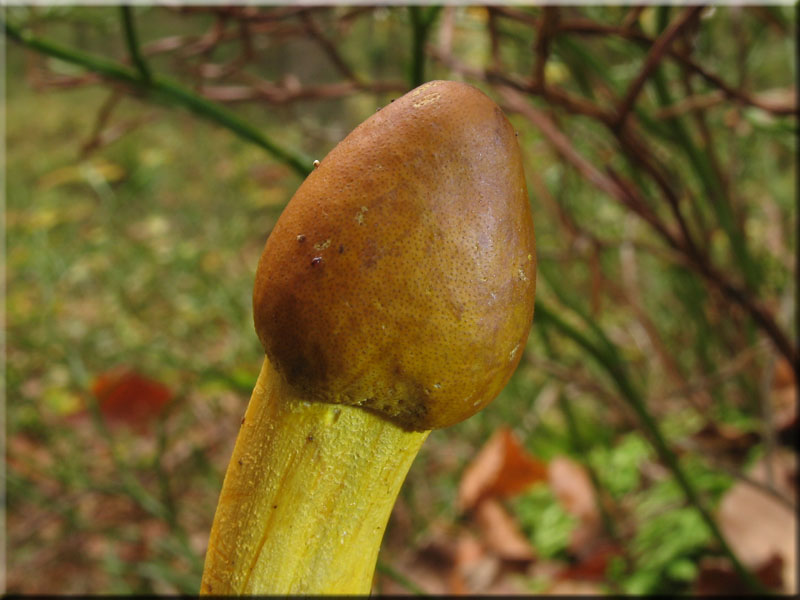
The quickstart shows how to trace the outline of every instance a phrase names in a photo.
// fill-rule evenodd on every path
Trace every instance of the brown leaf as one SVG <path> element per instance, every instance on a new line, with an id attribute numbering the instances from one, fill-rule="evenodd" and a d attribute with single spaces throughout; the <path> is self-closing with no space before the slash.
<path id="1" fill-rule="evenodd" d="M 459 536 L 456 546 L 455 564 L 448 577 L 449 593 L 459 595 L 480 593 L 484 591 L 491 585 L 499 571 L 500 563 L 500 558 L 487 552 L 485 545 L 470 533 L 464 532 Z"/>
<path id="2" fill-rule="evenodd" d="M 776 362 L 773 377 L 771 398 L 772 410 L 772 416 L 775 428 L 781 436 L 787 438 L 791 446 L 792 438 L 796 436 L 797 424 L 797 384 L 794 370 L 787 359 L 781 358 Z"/>
<path id="3" fill-rule="evenodd" d="M 699 573 L 693 585 L 693 593 L 698 596 L 713 595 L 737 596 L 748 592 L 749 586 L 739 576 L 728 562 L 724 559 L 710 557 L 702 560 Z M 768 588 L 774 590 L 780 590 L 782 586 L 782 573 L 784 566 L 782 559 L 775 553 L 755 571 L 754 575 Z"/>
<path id="4" fill-rule="evenodd" d="M 615 544 L 607 542 L 600 542 L 593 544 L 589 552 L 584 553 L 583 557 L 575 564 L 569 566 L 560 572 L 556 578 L 560 581 L 589 581 L 604 582 L 607 578 L 607 568 L 610 561 L 615 557 L 622 556 L 623 552 L 621 548 Z"/>
<path id="5" fill-rule="evenodd" d="M 559 596 L 575 597 L 582 596 L 605 596 L 607 593 L 603 586 L 595 582 L 570 580 L 559 580 L 552 583 L 546 590 L 546 595 Z"/>
<path id="6" fill-rule="evenodd" d="M 733 549 L 745 565 L 756 571 L 765 567 L 777 555 L 782 561 L 783 568 L 782 577 L 785 592 L 794 594 L 798 588 L 795 569 L 797 557 L 797 543 L 796 538 L 797 518 L 795 512 L 768 493 L 742 481 L 732 487 L 722 499 L 719 509 L 719 524 Z M 794 477 L 796 472 L 796 456 L 789 452 L 781 453 L 775 452 L 772 467 L 777 490 L 790 498 L 794 497 L 794 491 L 787 481 Z M 763 483 L 767 482 L 767 464 L 764 459 L 755 464 L 750 477 Z"/>
<path id="7" fill-rule="evenodd" d="M 545 480 L 547 475 L 547 469 L 545 465 L 526 452 L 509 428 L 498 429 L 465 470 L 460 482 L 458 496 L 458 506 L 461 511 L 467 511 L 475 507 L 481 499 L 489 497 L 509 497 L 519 493 L 535 482 Z"/>
<path id="8" fill-rule="evenodd" d="M 795 386 L 795 375 L 793 367 L 786 358 L 780 358 L 775 364 L 773 380 L 773 388 L 778 389 Z"/>
<path id="9" fill-rule="evenodd" d="M 91 389 L 98 401 L 101 413 L 111 423 L 128 425 L 140 432 L 144 431 L 152 420 L 159 415 L 172 397 L 171 390 L 161 383 L 148 378 L 132 370 L 119 368 L 101 374 L 94 379 Z"/>
<path id="10" fill-rule="evenodd" d="M 787 385 L 779 386 L 774 387 L 770 395 L 772 418 L 773 424 L 776 430 L 780 434 L 790 433 L 797 428 L 797 387 L 793 382 Z"/>
<path id="11" fill-rule="evenodd" d="M 548 466 L 548 477 L 550 488 L 563 507 L 565 511 L 579 519 L 579 523 L 572 532 L 570 540 L 570 549 L 574 552 L 587 547 L 592 539 L 598 536 L 600 528 L 600 516 L 595 497 L 595 492 L 585 468 L 576 462 L 564 456 L 558 456 L 551 460 Z"/>
<path id="12" fill-rule="evenodd" d="M 501 558 L 505 560 L 518 561 L 529 561 L 534 559 L 534 551 L 528 539 L 522 533 L 514 520 L 497 500 L 486 498 L 480 502 L 475 509 L 475 515 L 476 521 L 481 531 L 483 540 L 488 548 Z"/>
<path id="13" fill-rule="evenodd" d="M 597 509 L 594 494 L 594 489 L 584 467 L 572 460 L 564 456 L 557 456 L 548 464 L 548 478 L 550 486 L 554 494 L 559 500 L 566 511 L 581 519 L 595 519 L 597 515 Z"/>
<path id="14" fill-rule="evenodd" d="M 736 427 L 722 423 L 709 422 L 692 436 L 693 441 L 697 444 L 698 448 L 704 452 L 712 454 L 719 459 L 727 459 L 737 464 L 744 460 L 750 451 L 760 440 L 760 436 L 754 432 L 743 432 Z"/>

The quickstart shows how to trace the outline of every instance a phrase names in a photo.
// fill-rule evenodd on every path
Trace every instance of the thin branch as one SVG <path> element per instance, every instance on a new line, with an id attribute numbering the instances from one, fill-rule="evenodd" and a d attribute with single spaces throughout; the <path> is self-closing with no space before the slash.
<path id="1" fill-rule="evenodd" d="M 644 63 L 639 73 L 628 89 L 617 110 L 617 117 L 616 128 L 622 128 L 635 103 L 637 98 L 649 76 L 654 71 L 673 42 L 685 27 L 698 17 L 704 6 L 694 6 L 686 9 L 671 23 L 650 48 Z"/>
<path id="2" fill-rule="evenodd" d="M 669 57 L 677 61 L 685 68 L 696 73 L 711 85 L 723 91 L 727 97 L 746 105 L 752 106 L 779 116 L 789 116 L 798 114 L 798 108 L 796 100 L 788 103 L 771 102 L 753 95 L 727 84 L 722 78 L 706 69 L 696 62 L 689 56 L 673 48 L 669 48 L 665 51 Z M 560 22 L 559 31 L 563 33 L 575 33 L 587 35 L 615 35 L 632 41 L 642 46 L 649 48 L 653 47 L 655 40 L 638 30 L 600 24 L 586 19 L 572 19 Z"/>
<path id="3" fill-rule="evenodd" d="M 250 62 L 252 61 L 255 56 L 250 30 L 250 26 L 247 20 L 240 20 L 238 26 L 239 32 L 235 39 L 239 40 L 241 47 L 241 51 L 235 58 L 225 63 L 219 64 L 210 62 L 201 65 L 197 70 L 203 79 L 217 79 L 230 76 L 230 75 L 239 71 Z"/>
<path id="4" fill-rule="evenodd" d="M 305 11 L 299 14 L 307 31 L 319 44 L 331 61 L 342 74 L 347 79 L 359 87 L 363 84 L 360 79 L 350 67 L 341 55 L 335 45 L 324 33 L 319 25 L 310 12 Z"/>
<path id="5" fill-rule="evenodd" d="M 376 94 L 380 94 L 389 92 L 401 94 L 407 90 L 407 85 L 403 82 L 397 81 L 375 82 L 359 86 L 355 83 L 348 81 L 312 86 L 277 85 L 264 80 L 256 79 L 248 85 L 204 86 L 202 91 L 204 97 L 215 101 L 227 103 L 262 102 L 278 105 L 288 104 L 296 101 L 330 99 L 348 96 L 358 92 L 368 92 Z"/>
<path id="6" fill-rule="evenodd" d="M 533 73 L 531 87 L 537 90 L 546 88 L 546 83 L 545 70 L 547 61 L 550 53 L 550 42 L 557 29 L 560 14 L 558 7 L 542 7 L 537 28 L 537 36 L 534 48 L 536 58 Z"/>
<path id="7" fill-rule="evenodd" d="M 113 111 L 119 103 L 122 96 L 119 90 L 112 90 L 111 94 L 101 106 L 96 118 L 92 133 L 88 140 L 81 146 L 81 156 L 85 157 L 102 145 L 102 133 Z"/>
<path id="8" fill-rule="evenodd" d="M 487 29 L 489 36 L 490 44 L 491 64 L 493 69 L 502 70 L 503 68 L 500 52 L 500 38 L 498 30 L 497 13 L 491 5 L 487 7 L 488 14 L 487 25 Z"/>
<path id="9" fill-rule="evenodd" d="M 679 237 L 677 233 L 671 230 L 648 205 L 642 196 L 638 188 L 631 182 L 627 180 L 610 167 L 606 167 L 606 171 L 609 176 L 625 193 L 619 198 L 622 203 L 651 226 L 667 243 L 669 246 L 679 250 L 683 249 L 684 241 Z"/>
<path id="10" fill-rule="evenodd" d="M 451 54 L 444 52 L 433 46 L 428 46 L 427 51 L 433 58 L 446 66 L 451 70 L 470 78 L 488 83 L 494 86 L 509 88 L 516 91 L 539 95 L 550 103 L 571 113 L 590 117 L 606 124 L 613 122 L 614 115 L 588 100 L 574 95 L 554 86 L 546 86 L 542 89 L 534 89 L 532 83 L 513 74 L 507 74 L 491 69 L 482 69 L 470 67 Z"/>
<path id="11" fill-rule="evenodd" d="M 719 90 L 715 90 L 707 94 L 699 95 L 690 95 L 682 100 L 664 108 L 657 109 L 653 114 L 656 119 L 663 120 L 681 116 L 684 114 L 698 111 L 718 105 L 726 101 L 726 97 L 723 91 Z"/>
<path id="12" fill-rule="evenodd" d="M 576 168 L 582 176 L 599 189 L 614 198 L 623 199 L 627 194 L 613 179 L 604 174 L 580 154 L 569 139 L 544 113 L 532 106 L 524 96 L 515 90 L 505 87 L 498 87 L 498 91 L 506 104 L 512 111 L 521 114 L 535 125 L 547 138 L 560 155 Z"/>
<path id="13" fill-rule="evenodd" d="M 150 85 L 144 86 L 137 72 L 121 64 L 99 57 L 68 48 L 49 40 L 35 36 L 5 20 L 4 24 L 6 33 L 9 38 L 27 47 L 42 53 L 82 67 L 104 77 L 124 84 L 138 92 L 150 93 L 157 99 L 188 109 L 203 118 L 229 129 L 240 137 L 262 148 L 278 160 L 290 166 L 299 175 L 304 177 L 309 174 L 312 168 L 312 160 L 300 153 L 282 147 L 235 114 L 187 89 L 170 79 L 161 75 L 152 75 Z"/>
<path id="14" fill-rule="evenodd" d="M 690 256 L 702 275 L 722 291 L 728 299 L 739 305 L 750 315 L 753 320 L 770 338 L 779 352 L 788 360 L 791 365 L 797 365 L 799 359 L 796 348 L 785 333 L 778 325 L 768 309 L 755 299 L 745 290 L 730 281 L 706 260 Z"/>
<path id="15" fill-rule="evenodd" d="M 632 7 L 626 14 L 622 23 L 621 27 L 625 29 L 630 29 L 634 27 L 643 12 L 647 7 L 643 5 Z"/>
<path id="16" fill-rule="evenodd" d="M 722 190 L 722 196 L 729 198 L 733 209 L 736 210 L 737 204 L 731 192 L 728 179 L 717 155 L 717 146 L 707 122 L 703 108 L 701 107 L 691 111 L 691 115 L 700 134 L 702 142 L 701 151 L 707 154 L 709 163 L 713 174 L 718 181 Z M 683 70 L 681 80 L 686 97 L 690 98 L 694 97 L 692 74 L 686 70 Z M 737 212 L 741 213 L 741 206 L 740 210 Z M 717 90 L 720 95 L 722 94 Z M 675 118 L 679 120 L 677 116 Z"/>
<path id="17" fill-rule="evenodd" d="M 230 36 L 226 37 L 226 24 L 228 15 L 224 13 L 217 13 L 214 23 L 210 31 L 209 31 L 185 49 L 183 53 L 185 57 L 189 57 L 202 54 L 209 54 L 220 42 L 230 38 Z"/>
<path id="18" fill-rule="evenodd" d="M 535 310 L 540 323 L 554 327 L 588 353 L 608 373 L 623 397 L 636 414 L 643 430 L 648 436 L 662 463 L 667 467 L 689 503 L 694 507 L 724 554 L 731 563 L 737 573 L 753 591 L 766 592 L 765 587 L 744 565 L 728 542 L 724 534 L 707 508 L 693 482 L 686 474 L 675 453 L 669 446 L 658 422 L 650 412 L 644 399 L 634 387 L 620 363 L 612 362 L 599 346 L 566 322 L 547 306 L 537 301 Z"/>
<path id="19" fill-rule="evenodd" d="M 659 402 L 672 398 L 680 397 L 700 391 L 705 391 L 718 384 L 732 378 L 744 369 L 757 358 L 759 354 L 764 352 L 767 342 L 766 341 L 756 344 L 744 350 L 737 355 L 729 362 L 715 371 L 695 380 L 690 381 L 684 386 L 669 391 L 656 400 Z"/>
<path id="20" fill-rule="evenodd" d="M 627 206 L 652 226 L 669 245 L 684 255 L 700 274 L 722 291 L 729 300 L 743 308 L 771 340 L 784 357 L 792 364 L 797 364 L 797 350 L 766 308 L 750 295 L 747 291 L 731 281 L 710 263 L 710 259 L 697 248 L 686 235 L 687 229 L 681 238 L 667 228 L 647 206 L 635 188 L 609 169 L 608 174 L 604 174 L 578 152 L 570 141 L 547 116 L 532 106 L 524 96 L 515 90 L 505 87 L 497 87 L 509 109 L 521 114 L 533 123 L 548 139 L 561 156 L 576 168 L 581 175 L 596 187 Z"/>
<path id="21" fill-rule="evenodd" d="M 695 254 L 702 255 L 703 251 L 697 246 L 688 224 L 683 216 L 680 207 L 680 198 L 677 191 L 673 187 L 673 178 L 666 173 L 656 157 L 646 143 L 639 138 L 635 128 L 631 124 L 622 131 L 616 132 L 621 148 L 631 162 L 639 167 L 652 178 L 666 200 L 680 230 L 686 247 Z M 703 222 L 698 220 L 699 225 L 703 227 Z M 690 202 L 694 201 L 690 197 Z"/>
<path id="22" fill-rule="evenodd" d="M 563 360 L 558 361 L 532 355 L 531 353 L 525 353 L 525 359 L 532 366 L 563 382 L 568 387 L 593 394 L 596 398 L 604 402 L 618 411 L 627 426 L 632 427 L 637 425 L 636 416 L 628 405 L 620 396 L 599 383 L 595 379 L 587 375 L 576 365 L 565 365 Z"/>
<path id="23" fill-rule="evenodd" d="M 535 28 L 539 25 L 539 18 L 532 14 L 511 6 L 493 6 L 492 8 L 496 14 L 518 22 L 520 22 Z"/>

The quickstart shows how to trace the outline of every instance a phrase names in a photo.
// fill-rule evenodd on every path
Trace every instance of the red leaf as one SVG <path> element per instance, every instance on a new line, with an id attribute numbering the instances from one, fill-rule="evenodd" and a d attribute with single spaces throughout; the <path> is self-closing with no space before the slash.
<path id="1" fill-rule="evenodd" d="M 460 510 L 467 511 L 471 509 L 481 500 L 488 497 L 510 497 L 523 491 L 534 482 L 547 480 L 547 466 L 526 452 L 509 428 L 500 428 L 490 439 L 464 472 L 459 486 L 458 503 Z"/>
<path id="2" fill-rule="evenodd" d="M 98 401 L 101 413 L 111 423 L 128 425 L 141 432 L 145 430 L 152 420 L 161 414 L 164 407 L 172 398 L 172 393 L 165 385 L 142 375 L 133 370 L 119 368 L 98 375 L 92 383 L 91 389 Z"/>
<path id="3" fill-rule="evenodd" d="M 563 581 L 587 581 L 604 582 L 607 578 L 607 568 L 611 560 L 616 557 L 623 555 L 622 549 L 613 543 L 600 541 L 594 544 L 581 558 L 579 562 L 566 568 L 558 574 L 557 579 Z"/>
<path id="4" fill-rule="evenodd" d="M 708 596 L 712 595 L 725 596 L 739 596 L 749 590 L 747 583 L 743 581 L 730 565 L 723 559 L 706 558 L 701 563 L 700 572 L 693 586 L 693 593 L 699 596 Z M 780 590 L 783 584 L 782 573 L 784 566 L 781 557 L 775 554 L 757 568 L 754 574 L 766 587 L 772 590 Z"/>

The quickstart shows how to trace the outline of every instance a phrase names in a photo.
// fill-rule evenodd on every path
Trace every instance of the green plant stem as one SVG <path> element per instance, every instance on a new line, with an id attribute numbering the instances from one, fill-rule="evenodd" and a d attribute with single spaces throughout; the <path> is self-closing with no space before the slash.
<path id="1" fill-rule="evenodd" d="M 65 47 L 50 40 L 38 37 L 5 20 L 4 25 L 7 37 L 33 50 L 82 67 L 109 79 L 120 82 L 132 87 L 138 92 L 150 95 L 153 99 L 168 105 L 177 105 L 189 110 L 204 119 L 225 127 L 243 139 L 260 147 L 269 153 L 276 159 L 291 167 L 299 176 L 306 177 L 311 171 L 313 161 L 305 155 L 282 147 L 227 109 L 187 89 L 170 79 L 161 75 L 151 74 L 150 81 L 143 81 L 137 71 L 115 62 Z"/>
<path id="2" fill-rule="evenodd" d="M 756 291 L 759 281 L 759 272 L 750 255 L 742 233 L 737 226 L 731 205 L 723 186 L 714 170 L 708 154 L 697 147 L 681 119 L 676 116 L 668 118 L 672 140 L 685 154 L 694 173 L 711 202 L 717 217 L 730 242 L 737 263 L 749 288 Z M 673 105 L 673 103 L 664 74 L 663 68 L 659 66 L 654 71 L 651 78 L 659 104 L 663 108 Z M 663 6 L 658 9 L 658 27 L 661 32 L 668 26 L 669 7 Z"/>
<path id="3" fill-rule="evenodd" d="M 121 17 L 127 45 L 130 53 L 132 62 L 136 65 L 141 75 L 143 82 L 147 83 L 151 83 L 151 74 L 149 68 L 140 51 L 132 10 L 131 6 L 120 6 L 121 13 Z"/>
<path id="4" fill-rule="evenodd" d="M 730 561 L 734 569 L 741 578 L 752 590 L 762 593 L 768 592 L 761 582 L 743 565 L 727 541 L 710 512 L 706 508 L 693 484 L 686 475 L 675 453 L 670 449 L 658 424 L 647 408 L 644 401 L 629 379 L 621 362 L 613 360 L 586 337 L 577 329 L 562 319 L 552 310 L 537 298 L 535 309 L 537 325 L 542 326 L 552 325 L 563 334 L 581 347 L 600 364 L 612 378 L 622 396 L 637 416 L 661 460 L 670 471 L 690 504 L 695 508 L 717 542 L 722 552 Z"/>
<path id="5" fill-rule="evenodd" d="M 426 43 L 430 28 L 438 13 L 441 7 L 433 6 L 426 7 L 416 6 L 408 6 L 412 29 L 412 56 L 409 74 L 409 79 L 410 87 L 414 88 L 422 84 L 425 80 L 425 60 L 424 47 Z"/>

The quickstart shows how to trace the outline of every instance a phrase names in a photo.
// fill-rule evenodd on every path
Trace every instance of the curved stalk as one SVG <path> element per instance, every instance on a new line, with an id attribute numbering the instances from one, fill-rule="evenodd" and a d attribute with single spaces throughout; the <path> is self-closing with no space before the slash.
<path id="1" fill-rule="evenodd" d="M 293 392 L 266 358 L 244 417 L 222 489 L 210 537 L 200 594 L 283 594 L 306 593 L 369 594 L 378 552 L 393 504 L 413 460 L 429 432 L 409 432 L 377 414 L 358 407 L 309 402 Z"/>

